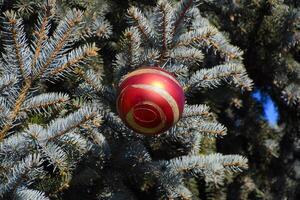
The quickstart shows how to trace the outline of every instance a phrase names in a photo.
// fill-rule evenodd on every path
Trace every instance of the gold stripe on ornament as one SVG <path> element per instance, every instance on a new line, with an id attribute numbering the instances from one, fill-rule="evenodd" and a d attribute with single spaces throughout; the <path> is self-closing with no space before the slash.
<path id="1" fill-rule="evenodd" d="M 164 128 L 166 121 L 166 117 L 164 113 L 160 107 L 156 104 L 152 102 L 146 101 L 145 101 L 141 103 L 143 104 L 147 104 L 152 106 L 155 108 L 156 108 L 160 115 L 161 120 L 160 124 L 155 127 L 147 128 L 140 125 L 136 123 L 136 122 L 133 115 L 134 109 L 135 108 L 131 108 L 131 110 L 127 113 L 126 118 L 126 120 L 130 126 L 135 128 L 137 130 L 143 133 L 148 134 L 152 134 L 156 132 L 158 132 Z"/>
<path id="2" fill-rule="evenodd" d="M 168 102 L 172 109 L 173 113 L 173 124 L 175 124 L 179 119 L 179 110 L 178 105 L 174 98 L 167 92 L 159 87 L 151 86 L 153 85 L 139 84 L 134 84 L 136 85 L 131 85 L 131 87 L 138 88 L 146 90 L 150 92 L 156 92 L 158 94 Z"/>
<path id="3" fill-rule="evenodd" d="M 123 78 L 121 82 L 122 82 L 128 78 L 134 76 L 147 73 L 154 74 L 159 74 L 164 76 L 172 80 L 180 87 L 182 86 L 179 83 L 174 77 L 167 73 L 156 69 L 140 69 L 135 71 L 134 71 L 130 73 Z"/>

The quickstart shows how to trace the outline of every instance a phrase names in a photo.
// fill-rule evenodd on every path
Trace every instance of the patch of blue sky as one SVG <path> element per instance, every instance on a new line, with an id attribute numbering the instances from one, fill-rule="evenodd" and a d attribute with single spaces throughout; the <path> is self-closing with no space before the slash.
<path id="1" fill-rule="evenodd" d="M 264 93 L 257 89 L 252 93 L 252 97 L 258 102 L 262 103 L 263 109 L 262 117 L 268 122 L 270 126 L 275 127 L 276 127 L 278 122 L 279 116 L 278 109 L 275 103 L 272 99 L 268 94 Z"/>

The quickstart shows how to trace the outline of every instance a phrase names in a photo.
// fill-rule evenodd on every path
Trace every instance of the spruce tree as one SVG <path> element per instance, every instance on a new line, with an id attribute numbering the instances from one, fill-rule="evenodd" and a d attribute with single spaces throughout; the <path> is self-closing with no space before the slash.
<path id="1" fill-rule="evenodd" d="M 237 47 L 230 44 L 225 36 L 204 17 L 196 6 L 199 1 L 183 0 L 176 4 L 171 4 L 165 0 L 160 0 L 148 10 L 142 11 L 136 7 L 129 7 L 127 13 L 129 24 L 118 44 L 120 47 L 114 59 L 105 67 L 107 61 L 102 65 L 98 55 L 99 49 L 89 41 L 99 42 L 113 33 L 107 20 L 97 10 L 90 11 L 85 4 L 57 4 L 53 1 L 49 1 L 45 4 L 32 4 L 33 1 L 16 2 L 17 4 L 29 2 L 29 6 L 42 8 L 40 14 L 34 10 L 30 15 L 38 14 L 36 25 L 32 27 L 30 21 L 24 26 L 20 16 L 25 17 L 19 7 L 8 5 L 18 11 L 5 11 L 3 22 L 3 51 L 1 65 L 1 116 L 0 149 L 0 196 L 4 199 L 120 199 L 190 199 L 197 198 L 191 191 L 191 178 L 195 177 L 216 185 L 221 184 L 227 173 L 240 171 L 248 166 L 246 158 L 240 155 L 223 155 L 219 153 L 204 154 L 200 152 L 203 139 L 225 136 L 227 129 L 218 122 L 206 104 L 192 104 L 195 95 L 204 95 L 209 91 L 226 83 L 243 91 L 251 90 L 252 82 L 248 77 L 242 62 L 242 51 Z M 158 66 L 174 74 L 183 87 L 187 101 L 183 115 L 179 122 L 163 134 L 154 136 L 144 136 L 136 133 L 125 126 L 116 113 L 116 103 L 118 85 L 123 76 L 143 66 Z M 94 14 L 102 19 L 96 21 L 86 21 Z M 69 6 L 77 9 L 68 10 Z M 96 22 L 98 28 L 93 28 Z"/>

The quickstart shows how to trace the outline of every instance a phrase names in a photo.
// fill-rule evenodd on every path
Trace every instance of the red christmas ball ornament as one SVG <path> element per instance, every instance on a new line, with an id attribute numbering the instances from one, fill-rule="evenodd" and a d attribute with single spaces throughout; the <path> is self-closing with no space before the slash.
<path id="1" fill-rule="evenodd" d="M 139 133 L 146 135 L 153 135 L 161 133 L 167 130 L 175 124 L 181 117 L 184 107 L 184 102 L 185 102 L 183 89 L 179 83 L 172 74 L 158 67 L 142 67 L 128 74 L 124 77 L 119 85 L 117 103 L 117 110 L 121 119 L 123 120 L 128 127 Z"/>

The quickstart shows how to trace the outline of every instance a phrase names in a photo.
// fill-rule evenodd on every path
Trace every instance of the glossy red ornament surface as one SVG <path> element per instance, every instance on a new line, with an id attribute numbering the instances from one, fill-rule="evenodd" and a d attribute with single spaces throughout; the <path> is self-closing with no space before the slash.
<path id="1" fill-rule="evenodd" d="M 121 119 L 123 120 L 128 127 L 139 133 L 146 135 L 153 135 L 161 133 L 167 130 L 175 124 L 181 117 L 184 107 L 184 92 L 180 84 L 172 74 L 158 67 L 143 67 L 128 74 L 124 77 L 119 85 L 117 103 L 117 110 Z"/>

